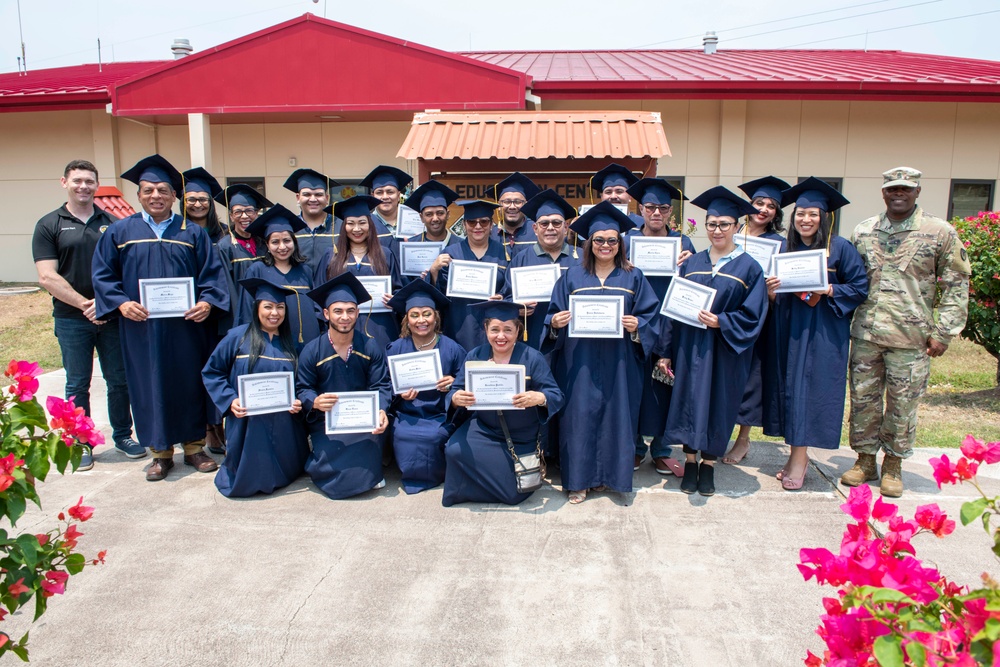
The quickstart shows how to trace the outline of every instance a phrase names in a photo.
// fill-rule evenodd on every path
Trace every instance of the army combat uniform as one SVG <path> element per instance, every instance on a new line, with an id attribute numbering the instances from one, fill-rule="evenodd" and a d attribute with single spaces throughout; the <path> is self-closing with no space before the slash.
<path id="1" fill-rule="evenodd" d="M 854 231 L 852 240 L 865 262 L 869 283 L 869 298 L 855 312 L 851 329 L 852 345 L 850 364 L 850 446 L 860 454 L 876 454 L 881 447 L 892 456 L 906 458 L 911 455 L 915 439 L 918 402 L 926 388 L 931 362 L 926 351 L 928 337 L 947 345 L 965 327 L 968 309 L 970 266 L 968 255 L 954 228 L 947 222 L 924 213 L 918 205 L 909 218 L 901 222 L 891 222 L 884 213 L 863 221 Z"/>

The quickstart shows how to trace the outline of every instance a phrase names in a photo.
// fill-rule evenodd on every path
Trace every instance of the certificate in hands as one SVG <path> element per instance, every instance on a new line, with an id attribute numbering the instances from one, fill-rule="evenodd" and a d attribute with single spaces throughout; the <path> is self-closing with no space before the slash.
<path id="1" fill-rule="evenodd" d="M 629 241 L 629 258 L 632 264 L 638 268 L 647 276 L 674 276 L 677 272 L 677 259 L 682 249 L 682 241 L 680 237 L 648 237 L 635 234 L 627 237 Z"/>
<path id="2" fill-rule="evenodd" d="M 488 363 L 474 366 L 466 365 L 465 374 L 465 389 L 475 395 L 475 403 L 466 409 L 473 410 L 505 410 L 522 409 L 513 407 L 513 396 L 525 392 L 525 382 L 526 368 L 522 365 Z"/>
<path id="3" fill-rule="evenodd" d="M 273 372 L 242 375 L 237 377 L 238 390 L 240 405 L 247 410 L 247 416 L 252 416 L 287 411 L 291 409 L 295 399 L 294 386 L 294 375 L 292 371 L 286 372 Z"/>
<path id="4" fill-rule="evenodd" d="M 681 277 L 675 277 L 671 282 L 666 294 L 660 311 L 662 315 L 697 328 L 707 329 L 707 325 L 698 320 L 698 315 L 701 310 L 710 310 L 718 290 Z"/>
<path id="5" fill-rule="evenodd" d="M 568 336 L 579 338 L 621 338 L 624 334 L 622 319 L 624 312 L 624 296 L 593 296 L 569 295 L 569 309 L 571 316 L 568 326 Z"/>
<path id="6" fill-rule="evenodd" d="M 561 276 L 561 266 L 556 263 L 546 265 L 508 268 L 512 291 L 512 302 L 519 303 L 546 302 L 551 300 L 551 296 L 555 283 Z"/>
<path id="7" fill-rule="evenodd" d="M 379 400 L 377 391 L 354 392 L 336 393 L 337 401 L 331 409 L 325 413 L 325 433 L 329 435 L 344 434 L 370 433 L 379 427 Z"/>
<path id="8" fill-rule="evenodd" d="M 397 223 L 395 235 L 398 238 L 404 239 L 413 237 L 425 231 L 425 227 L 418 212 L 406 206 L 400 206 L 398 209 Z"/>
<path id="9" fill-rule="evenodd" d="M 175 278 L 139 279 L 140 303 L 148 312 L 148 318 L 183 317 L 184 313 L 191 309 L 195 304 L 194 281 L 193 277 L 179 277 Z"/>
<path id="10" fill-rule="evenodd" d="M 437 257 L 443 250 L 443 242 L 403 242 L 399 244 L 400 258 L 400 268 L 402 275 L 419 276 L 430 268 Z"/>
<path id="11" fill-rule="evenodd" d="M 440 354 L 438 349 L 402 354 L 387 357 L 393 392 L 395 394 L 401 394 L 413 389 L 420 391 L 435 389 L 438 382 L 443 376 Z"/>
<path id="12" fill-rule="evenodd" d="M 383 295 L 387 294 L 391 294 L 391 276 L 357 276 L 358 280 L 365 288 L 372 297 L 370 303 L 359 305 L 359 312 L 364 313 L 383 313 L 390 312 L 393 310 L 383 303 Z"/>
<path id="13" fill-rule="evenodd" d="M 744 238 L 741 234 L 735 238 L 737 243 L 743 247 L 745 252 L 758 262 L 758 263 L 764 271 L 765 277 L 771 276 L 771 266 L 772 258 L 779 253 L 781 246 L 781 241 L 751 236 L 748 235 Z"/>
<path id="14" fill-rule="evenodd" d="M 468 261 L 464 260 L 452 260 L 448 267 L 448 278 L 446 296 L 452 298 L 456 297 L 479 300 L 487 300 L 496 293 L 496 278 L 499 267 L 497 263 Z"/>
<path id="15" fill-rule="evenodd" d="M 826 290 L 828 286 L 827 253 L 825 249 L 816 250 L 781 253 L 774 256 L 772 262 L 772 275 L 780 280 L 781 284 L 775 293 L 804 292 L 821 292 Z"/>

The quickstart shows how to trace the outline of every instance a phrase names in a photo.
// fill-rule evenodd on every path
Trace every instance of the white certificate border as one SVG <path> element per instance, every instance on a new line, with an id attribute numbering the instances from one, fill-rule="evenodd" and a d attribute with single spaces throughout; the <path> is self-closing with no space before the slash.
<path id="1" fill-rule="evenodd" d="M 255 373 L 237 376 L 238 392 L 240 403 L 247 411 L 247 416 L 254 416 L 282 412 L 286 412 L 291 409 L 295 399 L 295 387 L 294 372 L 290 371 L 275 371 L 277 372 Z M 290 397 L 287 406 L 274 406 L 263 408 L 246 408 L 245 397 L 245 385 L 256 380 L 274 379 L 279 378 L 286 380 L 287 395 Z"/>
<path id="2" fill-rule="evenodd" d="M 410 276 L 422 276 L 423 270 L 408 269 L 407 262 L 408 252 L 432 246 L 436 246 L 440 255 L 444 248 L 444 242 L 424 241 L 408 241 L 399 243 L 399 252 L 400 274 Z"/>
<path id="3" fill-rule="evenodd" d="M 357 426 L 341 428 L 335 428 L 331 426 L 331 422 L 333 414 L 333 408 L 324 413 L 325 435 L 357 434 L 370 433 L 378 428 L 379 416 L 379 396 L 377 391 L 359 391 L 357 392 L 347 392 L 337 393 L 338 403 L 344 398 L 355 399 L 367 399 L 371 401 L 372 405 L 372 422 L 363 426 Z"/>
<path id="4" fill-rule="evenodd" d="M 522 304 L 536 302 L 547 302 L 551 301 L 551 292 L 542 299 L 542 295 L 529 295 L 519 294 L 517 275 L 521 274 L 532 273 L 555 272 L 556 276 L 556 282 L 562 277 L 562 269 L 561 265 L 557 263 L 547 265 L 539 265 L 508 268 L 508 275 L 510 276 L 511 288 L 511 298 L 513 302 Z"/>
<path id="5" fill-rule="evenodd" d="M 474 376 L 479 375 L 509 375 L 513 374 L 518 377 L 516 394 L 526 392 L 526 366 L 519 364 L 486 364 L 478 366 L 465 366 L 465 390 L 474 393 Z M 517 408 L 510 404 L 488 403 L 480 403 L 478 401 L 466 409 L 471 410 L 521 410 L 524 408 Z"/>
<path id="6" fill-rule="evenodd" d="M 369 303 L 358 305 L 359 314 L 367 314 L 386 313 L 393 312 L 391 308 L 387 306 L 373 295 Z M 374 282 L 377 281 L 380 283 L 379 287 L 385 287 L 384 293 L 391 296 L 392 292 L 391 276 L 375 275 L 371 276 L 356 276 L 359 281 L 367 288 L 366 281 Z"/>
<path id="7" fill-rule="evenodd" d="M 771 252 L 769 256 L 770 260 L 767 267 L 762 267 L 766 277 L 771 277 L 773 258 L 780 253 L 782 242 L 778 240 L 751 236 L 748 235 L 744 238 L 737 236 L 736 242 L 742 246 L 746 254 L 751 255 L 747 250 L 747 245 L 754 245 L 771 249 Z"/>
<path id="8" fill-rule="evenodd" d="M 679 276 L 672 280 L 668 288 L 661 305 L 660 314 L 665 317 L 702 329 L 707 329 L 707 326 L 696 318 L 690 319 L 667 309 L 667 303 L 676 289 L 681 288 L 686 288 L 692 291 L 704 294 L 708 299 L 706 304 L 703 310 L 710 310 L 718 291 L 716 289 Z"/>
<path id="9" fill-rule="evenodd" d="M 146 287 L 152 285 L 184 284 L 188 296 L 189 308 L 179 311 L 167 311 L 149 312 L 146 319 L 155 319 L 173 317 L 183 317 L 186 312 L 195 305 L 194 284 L 194 277 L 172 277 L 170 278 L 159 278 L 139 279 L 140 303 L 145 309 L 147 300 L 146 295 Z"/>
<path id="10" fill-rule="evenodd" d="M 446 290 L 446 296 L 450 298 L 456 297 L 460 298 L 482 300 L 487 300 L 496 293 L 496 284 L 499 267 L 498 263 L 488 262 L 478 262 L 466 260 L 452 260 L 448 267 L 448 278 Z M 460 269 L 464 267 L 480 269 L 486 267 L 490 269 L 490 288 L 488 292 L 477 292 L 457 289 L 453 288 L 453 282 L 455 279 L 456 269 Z"/>
<path id="11" fill-rule="evenodd" d="M 404 240 L 425 231 L 425 226 L 424 226 L 419 213 L 401 205 L 398 209 L 396 229 L 394 235 L 396 238 Z M 415 228 L 415 230 L 403 230 L 402 223 L 404 215 L 410 215 L 404 212 L 409 210 L 415 218 L 420 224 L 419 228 Z"/>
<path id="12" fill-rule="evenodd" d="M 783 258 L 800 259 L 804 257 L 812 257 L 816 256 L 820 258 L 819 275 L 819 284 L 815 285 L 787 287 L 780 287 L 774 291 L 777 293 L 812 292 L 825 290 L 829 285 L 828 280 L 827 253 L 825 249 L 779 253 L 772 257 L 772 276 L 778 277 L 777 266 Z"/>
<path id="13" fill-rule="evenodd" d="M 575 338 L 590 338 L 611 339 L 623 337 L 624 333 L 622 318 L 624 311 L 624 296 L 596 295 L 569 295 L 569 309 L 571 313 L 582 303 L 591 302 L 609 303 L 613 301 L 617 302 L 616 333 L 606 332 L 577 332 L 574 327 L 574 318 L 571 318 L 568 327 L 568 336 Z"/>
<path id="14" fill-rule="evenodd" d="M 439 378 L 443 377 L 443 370 L 439 348 L 430 350 L 399 354 L 386 357 L 389 369 L 393 393 L 396 395 L 404 393 L 410 389 L 415 389 L 421 391 L 435 389 L 437 385 L 436 380 L 433 384 L 402 388 L 397 385 L 396 372 L 395 365 L 401 361 L 407 361 L 427 356 L 433 357 L 435 369 Z"/>
<path id="15" fill-rule="evenodd" d="M 683 249 L 682 237 L 647 237 L 640 234 L 634 234 L 629 236 L 629 257 L 632 264 L 641 270 L 644 276 L 659 276 L 672 277 L 677 275 L 677 266 L 676 261 Z M 673 271 L 656 269 L 649 270 L 637 265 L 634 261 L 636 244 L 645 244 L 643 243 L 652 245 L 657 244 L 671 244 L 676 246 L 674 267 Z"/>

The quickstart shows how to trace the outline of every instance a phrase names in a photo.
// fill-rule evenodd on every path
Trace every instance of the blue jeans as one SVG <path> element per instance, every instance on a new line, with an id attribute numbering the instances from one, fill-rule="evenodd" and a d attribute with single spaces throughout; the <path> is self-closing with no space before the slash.
<path id="1" fill-rule="evenodd" d="M 646 453 L 651 450 L 652 458 L 657 458 L 664 457 L 669 458 L 671 454 L 671 445 L 663 443 L 663 435 L 653 437 L 651 441 L 650 445 L 646 445 L 642 435 L 636 435 L 636 456 L 645 457 Z"/>
<path id="2" fill-rule="evenodd" d="M 132 420 L 118 320 L 113 319 L 102 325 L 96 325 L 87 320 L 67 318 L 55 318 L 54 330 L 60 346 L 63 364 L 66 374 L 65 398 L 74 397 L 74 405 L 84 408 L 86 415 L 91 416 L 90 391 L 93 369 L 93 356 L 96 348 L 102 373 L 107 385 L 107 409 L 115 444 L 132 435 Z"/>

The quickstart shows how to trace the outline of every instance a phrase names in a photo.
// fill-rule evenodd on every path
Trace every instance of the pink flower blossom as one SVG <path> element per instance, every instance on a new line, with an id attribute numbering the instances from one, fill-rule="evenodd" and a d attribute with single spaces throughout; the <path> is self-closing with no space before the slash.
<path id="1" fill-rule="evenodd" d="M 41 369 L 38 364 L 25 361 L 11 360 L 4 374 L 14 382 L 7 390 L 21 401 L 30 401 L 38 390 L 39 384 L 37 376 L 41 374 Z"/>
<path id="2" fill-rule="evenodd" d="M 63 534 L 63 546 L 72 550 L 77 546 L 78 539 L 84 535 L 77 528 L 75 524 L 70 524 Z"/>
<path id="3" fill-rule="evenodd" d="M 12 473 L 17 468 L 24 464 L 24 460 L 15 460 L 13 452 L 0 459 L 0 492 L 4 491 L 10 487 L 14 482 L 15 478 Z"/>
<path id="4" fill-rule="evenodd" d="M 847 503 L 841 505 L 840 508 L 847 514 L 859 522 L 868 520 L 871 516 L 871 503 L 872 493 L 870 488 L 866 484 L 851 488 Z"/>
<path id="5" fill-rule="evenodd" d="M 45 572 L 45 580 L 41 582 L 41 588 L 45 591 L 43 594 L 46 598 L 56 594 L 63 594 L 65 591 L 65 584 L 69 576 L 67 572 L 53 571 Z"/>
<path id="6" fill-rule="evenodd" d="M 80 521 L 83 522 L 87 521 L 93 515 L 94 507 L 82 506 L 83 497 L 81 496 L 77 504 L 69 508 L 68 512 L 71 517 Z"/>
<path id="7" fill-rule="evenodd" d="M 63 431 L 62 438 L 67 445 L 72 445 L 74 441 L 94 446 L 104 444 L 104 437 L 96 428 L 92 419 L 86 415 L 82 407 L 74 406 L 72 397 L 67 401 L 54 396 L 50 396 L 46 402 L 46 408 L 51 415 L 50 426 L 54 429 Z"/>
<path id="8" fill-rule="evenodd" d="M 966 457 L 980 463 L 984 462 L 990 464 L 1000 462 L 1000 442 L 989 443 L 985 443 L 977 439 L 970 434 L 966 436 L 961 445 L 961 452 Z"/>
<path id="9" fill-rule="evenodd" d="M 872 510 L 872 518 L 877 521 L 885 523 L 897 514 L 898 508 L 896 505 L 889 503 L 883 501 L 881 496 L 876 500 Z"/>
<path id="10" fill-rule="evenodd" d="M 943 537 L 954 531 L 956 524 L 945 515 L 936 504 L 917 506 L 914 517 L 917 524 L 922 528 L 931 531 L 938 537 Z"/>
<path id="11" fill-rule="evenodd" d="M 8 593 L 15 597 L 32 590 L 23 584 L 24 578 L 22 577 L 13 584 L 8 587 Z"/>

